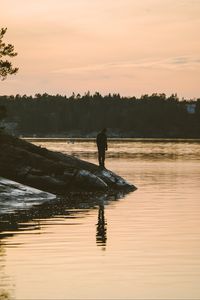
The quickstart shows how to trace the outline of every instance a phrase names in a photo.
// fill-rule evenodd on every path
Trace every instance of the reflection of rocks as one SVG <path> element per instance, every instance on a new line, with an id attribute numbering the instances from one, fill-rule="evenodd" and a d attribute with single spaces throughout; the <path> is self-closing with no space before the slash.
<path id="1" fill-rule="evenodd" d="M 99 168 L 97 165 L 78 159 L 72 156 L 50 151 L 44 148 L 39 147 L 20 139 L 15 138 L 4 134 L 0 134 L 0 175 L 6 178 L 49 192 L 59 194 L 64 194 L 71 191 L 91 191 L 122 190 L 133 190 L 136 188 L 119 176 L 108 170 Z"/>
<path id="2" fill-rule="evenodd" d="M 0 288 L 0 300 L 6 300 L 13 299 L 10 294 L 10 293 L 2 289 L 2 291 Z"/>
<path id="3" fill-rule="evenodd" d="M 8 277 L 10 281 L 10 278 L 6 275 L 5 270 L 5 259 L 6 253 L 4 247 L 1 243 L 1 239 L 0 242 L 0 300 L 5 300 L 14 299 L 11 294 L 11 293 L 13 294 L 12 290 L 9 285 L 8 281 Z"/>

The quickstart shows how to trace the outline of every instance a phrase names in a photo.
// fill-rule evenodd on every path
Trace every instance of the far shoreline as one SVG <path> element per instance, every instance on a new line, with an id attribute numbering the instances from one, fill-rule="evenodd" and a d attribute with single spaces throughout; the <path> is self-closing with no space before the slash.
<path id="1" fill-rule="evenodd" d="M 108 141 L 113 142 L 188 142 L 186 141 L 193 142 L 200 142 L 200 138 L 180 138 L 156 137 L 148 138 L 144 137 L 139 138 L 133 137 L 132 138 L 128 137 L 108 137 Z M 97 138 L 93 137 L 30 137 L 22 136 L 24 137 L 19 137 L 20 139 L 25 140 L 31 142 L 38 142 L 42 141 L 47 142 L 95 142 Z"/>

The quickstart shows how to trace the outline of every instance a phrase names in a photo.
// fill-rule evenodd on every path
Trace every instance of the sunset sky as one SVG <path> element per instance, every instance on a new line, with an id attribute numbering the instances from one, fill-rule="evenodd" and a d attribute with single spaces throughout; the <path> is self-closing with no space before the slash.
<path id="1" fill-rule="evenodd" d="M 139 96 L 143 94 L 160 93 L 177 93 L 179 97 L 192 98 L 200 98 L 200 0 L 49 0 L 0 0 L 0 27 L 7 27 L 8 29 L 4 40 L 15 45 L 18 55 L 12 62 L 21 69 L 18 74 L 0 82 L 0 95 L 23 94 L 32 95 L 36 93 L 63 94 L 69 95 L 73 92 L 82 94 L 88 91 L 93 92 L 97 91 L 103 94 L 112 93 L 119 93 L 126 96 Z"/>

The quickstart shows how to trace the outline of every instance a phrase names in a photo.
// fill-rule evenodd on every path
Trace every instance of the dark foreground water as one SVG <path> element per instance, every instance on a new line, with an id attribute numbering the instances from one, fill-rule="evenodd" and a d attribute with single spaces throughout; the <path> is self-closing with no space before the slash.
<path id="1" fill-rule="evenodd" d="M 75 207 L 64 207 L 62 213 L 56 213 L 48 218 L 39 218 L 33 221 L 19 224 L 17 229 L 10 228 L 0 231 L 0 299 L 150 299 L 200 299 L 200 293 L 200 141 L 193 141 L 129 140 L 125 141 L 113 141 L 109 143 L 107 166 L 137 186 L 138 190 L 127 195 L 123 199 L 104 201 L 100 199 L 93 204 L 90 199 L 78 202 Z M 95 152 L 95 145 L 93 141 L 41 141 L 35 143 L 51 149 L 73 154 L 96 163 Z"/>

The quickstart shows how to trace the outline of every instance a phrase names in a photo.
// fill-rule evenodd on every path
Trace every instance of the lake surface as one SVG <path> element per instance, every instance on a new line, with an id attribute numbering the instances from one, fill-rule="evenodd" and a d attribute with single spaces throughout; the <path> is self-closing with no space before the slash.
<path id="1" fill-rule="evenodd" d="M 117 200 L 112 199 L 104 201 L 100 199 L 94 203 L 87 199 L 77 202 L 75 206 L 65 207 L 62 213 L 20 224 L 16 230 L 12 228 L 0 231 L 0 299 L 150 299 L 200 299 L 200 141 L 188 140 L 127 140 L 110 141 L 107 155 L 106 166 L 137 186 L 138 190 Z M 96 148 L 93 140 L 45 140 L 39 139 L 32 142 L 51 149 L 74 155 L 96 163 Z"/>

